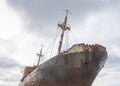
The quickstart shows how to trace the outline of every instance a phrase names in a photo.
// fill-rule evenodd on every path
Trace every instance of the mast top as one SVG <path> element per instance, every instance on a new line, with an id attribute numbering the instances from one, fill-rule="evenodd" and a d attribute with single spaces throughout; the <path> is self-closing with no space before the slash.
<path id="1" fill-rule="evenodd" d="M 68 10 L 64 9 L 62 10 L 66 11 L 66 15 L 67 17 L 68 13 L 73 14 Z"/>
<path id="2" fill-rule="evenodd" d="M 66 14 L 63 24 L 58 24 L 58 28 L 59 26 L 62 30 L 60 41 L 59 41 L 58 54 L 60 54 L 62 46 L 63 39 L 64 35 L 64 33 L 66 30 L 70 30 L 70 27 L 67 26 L 67 19 L 68 13 L 72 13 L 68 10 L 64 10 L 66 11 Z"/>
<path id="3" fill-rule="evenodd" d="M 66 13 L 65 18 L 63 24 L 58 24 L 58 28 L 59 27 L 64 30 L 70 30 L 70 27 L 67 26 L 67 19 L 68 13 L 72 14 L 69 10 L 65 10 L 64 8 L 64 10 Z"/>
<path id="4" fill-rule="evenodd" d="M 67 26 L 67 19 L 68 13 L 72 14 L 69 10 L 65 10 L 65 9 L 63 10 L 67 13 L 66 14 L 63 24 L 64 28 L 63 26 L 64 30 L 70 30 L 70 27 Z"/>

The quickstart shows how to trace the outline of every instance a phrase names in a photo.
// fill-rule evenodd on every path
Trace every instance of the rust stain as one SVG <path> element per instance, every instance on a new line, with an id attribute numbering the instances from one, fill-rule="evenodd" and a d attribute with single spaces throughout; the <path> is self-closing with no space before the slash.
<path id="1" fill-rule="evenodd" d="M 74 45 L 68 50 L 59 54 L 59 55 L 54 57 L 42 64 L 36 68 L 37 67 L 31 67 L 26 70 L 25 69 L 24 76 L 27 76 L 20 82 L 19 86 L 91 86 L 98 73 L 102 68 L 104 66 L 105 62 L 106 61 L 108 57 L 107 56 L 106 48 L 102 46 L 97 44 L 95 45 L 90 45 L 80 44 L 76 44 L 78 45 Z M 29 71 L 30 73 L 30 74 L 28 73 Z"/>

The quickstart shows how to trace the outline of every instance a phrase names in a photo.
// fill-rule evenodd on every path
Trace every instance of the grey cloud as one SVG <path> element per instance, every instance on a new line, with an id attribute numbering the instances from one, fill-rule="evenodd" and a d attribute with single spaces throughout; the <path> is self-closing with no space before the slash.
<path id="1" fill-rule="evenodd" d="M 6 54 L 8 50 L 9 53 L 14 53 L 16 51 L 17 47 L 15 43 L 11 38 L 11 40 L 0 38 L 0 43 L 1 45 L 0 46 L 5 48 L 0 48 L 0 53 L 1 55 L 2 51 L 6 51 Z"/>
<path id="2" fill-rule="evenodd" d="M 120 57 L 114 55 L 114 54 L 110 56 L 109 55 L 108 61 L 108 65 L 106 65 L 110 68 L 114 68 L 119 67 L 120 61 Z M 120 68 L 119 69 L 120 71 Z"/>
<path id="3" fill-rule="evenodd" d="M 10 82 L 14 83 L 18 82 L 22 76 L 21 77 L 20 71 L 23 70 L 24 66 L 19 64 L 18 62 L 11 58 L 4 57 L 0 57 L 0 72 L 1 70 L 0 74 L 1 78 L 0 76 L 0 82 L 1 80 L 5 82 L 9 82 L 12 83 Z"/>
<path id="4" fill-rule="evenodd" d="M 6 58 L 0 57 L 0 68 L 5 69 L 9 69 L 10 68 L 11 69 L 16 67 L 20 68 L 24 66 L 21 65 L 13 59 L 9 58 L 4 57 Z"/>
<path id="5" fill-rule="evenodd" d="M 115 38 L 111 41 L 113 44 L 113 45 L 120 48 L 119 45 L 120 47 L 120 36 L 119 36 Z"/>
<path id="6" fill-rule="evenodd" d="M 17 70 L 19 69 L 13 69 L 7 68 L 9 69 L 4 69 L 0 68 L 0 72 L 1 70 L 0 74 L 1 78 L 0 76 L 0 80 L 14 82 L 20 80 L 21 76 L 20 77 L 19 71 L 17 71 L 17 74 L 16 71 Z M 14 72 L 13 73 L 13 71 L 14 71 Z"/>
<path id="7" fill-rule="evenodd" d="M 14 9 L 20 12 L 24 15 L 24 22 L 27 27 L 27 28 L 29 31 L 33 31 L 37 32 L 41 34 L 45 34 L 50 31 L 52 32 L 55 29 L 52 29 L 59 20 L 62 21 L 60 17 L 61 17 L 62 11 L 62 9 L 70 9 L 72 12 L 73 20 L 71 21 L 82 21 L 86 15 L 88 15 L 90 13 L 99 12 L 101 10 L 110 9 L 108 8 L 112 7 L 118 3 L 119 3 L 119 0 L 106 0 L 108 1 L 100 0 L 75 0 L 77 1 L 71 0 L 62 0 L 58 1 L 54 0 L 49 1 L 47 0 L 16 0 L 8 0 L 8 5 L 9 5 Z M 50 29 L 52 30 L 47 30 Z"/>

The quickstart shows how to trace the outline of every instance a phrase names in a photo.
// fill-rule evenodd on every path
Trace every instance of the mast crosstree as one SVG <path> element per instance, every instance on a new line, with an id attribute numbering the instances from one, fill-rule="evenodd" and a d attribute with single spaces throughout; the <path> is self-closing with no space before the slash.
<path id="1" fill-rule="evenodd" d="M 66 12 L 66 14 L 63 24 L 58 24 L 58 28 L 59 27 L 62 29 L 60 41 L 59 41 L 58 54 L 59 55 L 61 51 L 62 45 L 64 34 L 66 30 L 70 30 L 70 27 L 67 26 L 67 17 L 69 12 L 70 14 L 69 10 L 65 10 Z"/>
<path id="2" fill-rule="evenodd" d="M 39 66 L 40 61 L 41 57 L 43 57 L 42 53 L 43 45 L 41 45 L 41 48 L 40 53 L 37 53 L 37 56 L 39 56 L 37 66 Z"/>

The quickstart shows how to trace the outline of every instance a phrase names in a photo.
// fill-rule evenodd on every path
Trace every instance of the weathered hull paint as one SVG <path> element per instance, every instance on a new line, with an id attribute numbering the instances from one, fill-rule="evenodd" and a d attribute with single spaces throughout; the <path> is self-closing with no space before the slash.
<path id="1" fill-rule="evenodd" d="M 20 86 L 91 86 L 94 80 L 101 69 L 103 67 L 107 57 L 107 53 L 106 50 L 98 51 L 100 50 L 91 50 L 93 51 L 76 52 L 67 54 L 59 55 L 54 57 L 42 64 L 38 67 L 22 81 L 19 85 Z"/>

